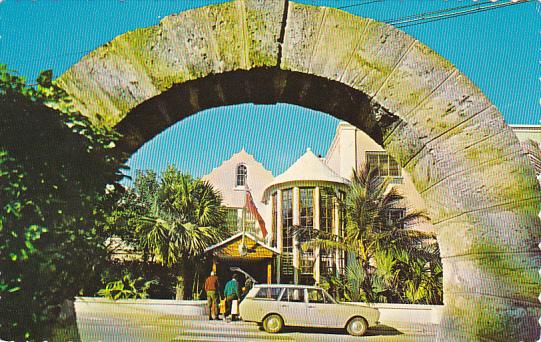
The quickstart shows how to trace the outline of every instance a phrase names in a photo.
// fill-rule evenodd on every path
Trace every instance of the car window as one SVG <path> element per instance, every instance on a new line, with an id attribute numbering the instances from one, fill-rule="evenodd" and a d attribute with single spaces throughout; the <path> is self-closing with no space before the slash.
<path id="1" fill-rule="evenodd" d="M 304 289 L 302 288 L 286 288 L 281 298 L 281 301 L 294 302 L 303 302 L 305 301 L 304 296 Z"/>
<path id="2" fill-rule="evenodd" d="M 255 296 L 255 298 L 277 300 L 279 297 L 282 290 L 282 288 L 266 287 L 264 287 L 259 289 L 259 290 Z"/>
<path id="3" fill-rule="evenodd" d="M 325 299 L 326 302 L 332 304 L 336 304 L 336 302 L 332 296 L 325 291 L 323 291 L 323 292 Z"/>
<path id="4" fill-rule="evenodd" d="M 311 303 L 317 303 L 326 304 L 330 303 L 329 299 L 326 297 L 321 289 L 308 289 L 308 301 Z"/>

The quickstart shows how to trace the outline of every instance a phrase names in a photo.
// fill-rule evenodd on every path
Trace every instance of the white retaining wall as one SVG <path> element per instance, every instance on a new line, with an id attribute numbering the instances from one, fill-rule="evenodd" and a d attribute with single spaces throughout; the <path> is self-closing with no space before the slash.
<path id="1" fill-rule="evenodd" d="M 151 299 L 121 300 L 113 301 L 108 299 L 96 297 L 76 297 L 75 304 L 75 310 L 78 316 L 88 313 L 119 311 L 125 312 L 134 311 L 132 312 L 144 311 L 148 313 L 194 316 L 207 315 L 206 301 L 200 300 L 171 300 Z M 364 305 L 376 308 L 380 311 L 380 322 L 384 324 L 397 322 L 427 324 L 439 324 L 443 308 L 443 305 L 392 304 L 386 303 L 351 303 L 349 304 Z"/>
<path id="2" fill-rule="evenodd" d="M 117 311 L 121 311 L 125 312 L 131 310 L 135 312 L 140 311 L 144 311 L 159 314 L 166 314 L 192 316 L 205 315 L 207 312 L 206 301 L 198 300 L 175 300 L 153 299 L 123 299 L 115 301 L 99 297 L 76 297 L 75 304 L 75 310 L 77 315 L 88 312 Z"/>
<path id="3" fill-rule="evenodd" d="M 377 303 L 372 303 L 368 304 L 364 303 L 352 303 L 350 304 L 364 305 L 376 308 L 380 311 L 380 320 L 381 324 L 398 322 L 426 324 L 439 324 L 440 322 L 443 309 L 443 305 L 432 305 L 410 304 Z"/>

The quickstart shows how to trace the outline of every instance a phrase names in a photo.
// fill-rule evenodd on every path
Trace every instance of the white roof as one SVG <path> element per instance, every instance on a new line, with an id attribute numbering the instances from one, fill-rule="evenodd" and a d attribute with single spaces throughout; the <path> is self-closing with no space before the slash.
<path id="1" fill-rule="evenodd" d="M 285 187 L 289 185 L 312 185 L 339 184 L 344 185 L 350 183 L 347 179 L 340 176 L 331 169 L 308 148 L 305 154 L 298 159 L 292 166 L 283 173 L 275 178 L 266 188 L 263 194 L 263 201 L 266 202 L 273 191 L 279 188 Z"/>

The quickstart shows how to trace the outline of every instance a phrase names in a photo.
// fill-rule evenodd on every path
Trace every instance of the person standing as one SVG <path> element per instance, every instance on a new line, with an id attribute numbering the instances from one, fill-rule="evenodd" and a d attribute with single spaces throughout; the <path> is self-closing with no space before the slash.
<path id="1" fill-rule="evenodd" d="M 240 300 L 239 285 L 237 279 L 237 275 L 233 273 L 232 279 L 227 282 L 225 286 L 224 293 L 225 298 L 226 302 L 226 309 L 224 315 L 224 319 L 226 319 L 231 313 L 233 300 Z"/>
<path id="2" fill-rule="evenodd" d="M 243 290 L 242 299 L 244 299 L 248 293 L 252 288 L 253 286 L 253 282 L 251 278 L 247 277 L 245 281 L 245 284 Z"/>
<path id="3" fill-rule="evenodd" d="M 214 271 L 212 271 L 209 277 L 205 280 L 204 289 L 206 293 L 207 297 L 207 304 L 209 308 L 209 320 L 219 319 L 219 313 L 217 309 L 219 304 L 219 281 Z"/>

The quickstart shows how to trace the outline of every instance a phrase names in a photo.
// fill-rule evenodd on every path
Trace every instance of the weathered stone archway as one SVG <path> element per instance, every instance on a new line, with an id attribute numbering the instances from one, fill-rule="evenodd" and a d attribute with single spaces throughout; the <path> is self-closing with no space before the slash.
<path id="1" fill-rule="evenodd" d="M 192 10 L 165 18 L 159 25 L 127 33 L 89 54 L 56 80 L 74 99 L 76 107 L 97 124 L 115 127 L 125 136 L 121 147 L 130 153 L 177 121 L 206 108 L 241 103 L 291 103 L 319 110 L 348 121 L 362 129 L 383 146 L 411 175 L 417 189 L 425 199 L 437 231 L 444 267 L 444 318 L 439 335 L 440 340 L 535 340 L 539 335 L 538 317 L 541 311 L 538 299 L 541 258 L 536 244 L 541 240 L 541 222 L 537 216 L 541 207 L 541 195 L 534 173 L 511 130 L 506 126 L 501 114 L 475 86 L 450 63 L 416 40 L 391 26 L 334 9 L 308 6 L 282 0 L 240 0 Z"/>

